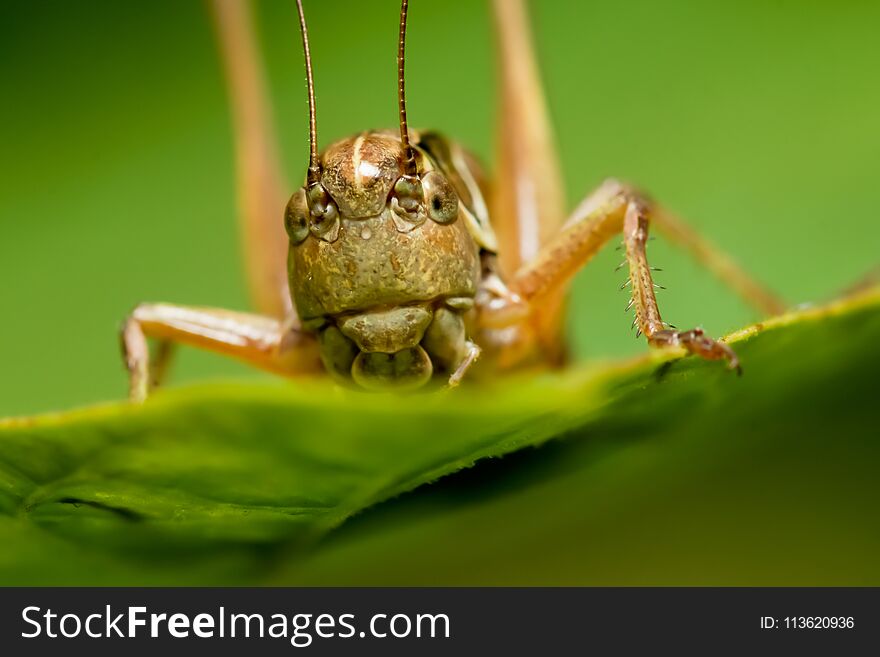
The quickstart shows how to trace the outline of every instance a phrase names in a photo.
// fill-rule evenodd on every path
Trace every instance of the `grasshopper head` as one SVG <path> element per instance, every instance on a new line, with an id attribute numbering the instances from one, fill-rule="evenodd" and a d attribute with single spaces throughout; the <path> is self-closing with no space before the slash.
<path id="1" fill-rule="evenodd" d="M 359 220 L 380 215 L 388 207 L 398 232 L 407 233 L 422 225 L 429 219 L 438 224 L 452 224 L 458 219 L 460 208 L 458 194 L 443 173 L 435 169 L 430 160 L 420 150 L 412 149 L 412 173 L 407 173 L 405 163 L 406 152 L 398 138 L 390 132 L 372 131 L 339 141 L 329 146 L 319 158 L 318 173 L 291 197 L 285 212 L 286 229 L 294 245 L 303 242 L 310 233 L 319 239 L 332 243 L 336 239 L 343 219 Z"/>
<path id="2" fill-rule="evenodd" d="M 370 132 L 337 142 L 318 155 L 315 101 L 307 31 L 301 0 L 297 0 L 308 80 L 310 156 L 306 184 L 291 197 L 284 215 L 290 243 L 288 266 L 291 295 L 304 328 L 318 334 L 323 362 L 331 373 L 367 388 L 416 387 L 428 381 L 435 370 L 452 370 L 462 359 L 466 344 L 463 314 L 472 304 L 480 274 L 479 248 L 460 215 L 462 211 L 459 197 L 444 174 L 432 166 L 430 159 L 411 144 L 406 119 L 404 84 L 404 48 L 408 0 L 402 0 L 398 57 L 399 137 L 389 133 Z"/>
<path id="3" fill-rule="evenodd" d="M 293 194 L 285 212 L 285 223 L 290 240 L 289 276 L 292 298 L 305 327 L 318 333 L 325 363 L 330 371 L 368 387 L 412 386 L 426 382 L 437 365 L 421 345 L 439 307 L 445 313 L 459 314 L 476 292 L 480 274 L 479 249 L 464 221 L 459 221 L 459 198 L 445 177 L 421 152 L 416 153 L 416 175 L 405 174 L 404 150 L 396 135 L 373 131 L 334 143 L 320 156 L 320 176 L 317 183 L 307 183 Z"/>

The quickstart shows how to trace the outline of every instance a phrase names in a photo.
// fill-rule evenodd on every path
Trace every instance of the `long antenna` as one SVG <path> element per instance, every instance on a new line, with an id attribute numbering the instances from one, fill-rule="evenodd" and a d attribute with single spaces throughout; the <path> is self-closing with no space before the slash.
<path id="1" fill-rule="evenodd" d="M 413 151 L 409 140 L 406 111 L 405 88 L 405 46 L 408 4 L 408 0 L 402 0 L 400 16 L 399 38 L 397 59 L 398 69 L 398 99 L 401 142 L 404 152 L 405 160 L 405 174 L 415 176 L 417 173 Z"/>
<path id="2" fill-rule="evenodd" d="M 308 184 L 319 183 L 320 173 L 320 166 L 318 160 L 316 116 L 316 111 L 313 76 L 309 43 L 307 27 L 302 4 L 302 0 L 296 0 L 302 38 L 305 60 L 308 90 L 309 116 L 309 131 L 310 151 L 308 173 Z"/>

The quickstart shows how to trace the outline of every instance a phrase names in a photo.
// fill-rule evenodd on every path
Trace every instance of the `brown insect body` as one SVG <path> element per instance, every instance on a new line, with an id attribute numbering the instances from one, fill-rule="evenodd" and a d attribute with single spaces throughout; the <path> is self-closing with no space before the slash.
<path id="1" fill-rule="evenodd" d="M 308 36 L 301 0 L 297 2 L 308 80 L 310 154 L 305 184 L 289 198 L 282 227 L 278 220 L 283 176 L 276 158 L 249 13 L 239 0 L 213 0 L 235 105 L 238 157 L 249 278 L 261 315 L 170 304 L 139 304 L 126 320 L 122 336 L 132 400 L 142 401 L 165 370 L 171 343 L 181 343 L 213 350 L 287 377 L 329 373 L 339 380 L 368 389 L 415 388 L 434 379 L 457 385 L 482 353 L 481 370 L 489 374 L 527 365 L 553 366 L 562 363 L 561 316 L 568 281 L 610 240 L 621 235 L 630 301 L 638 331 L 652 347 L 677 347 L 708 360 L 726 359 L 731 368 L 739 369 L 737 357 L 727 345 L 707 337 L 701 329 L 678 331 L 661 319 L 647 253 L 648 228 L 653 224 L 688 251 L 751 304 L 770 315 L 785 307 L 712 245 L 628 186 L 609 179 L 590 195 L 565 220 L 561 179 L 528 27 L 524 0 L 493 0 L 501 65 L 498 158 L 490 193 L 478 164 L 462 147 L 433 132 L 409 132 L 406 119 L 404 53 L 408 0 L 402 0 L 398 53 L 399 133 L 367 131 L 318 150 L 316 112 Z M 159 358 L 150 362 L 147 338 L 160 340 Z M 289 242 L 284 290 L 284 243 Z"/>

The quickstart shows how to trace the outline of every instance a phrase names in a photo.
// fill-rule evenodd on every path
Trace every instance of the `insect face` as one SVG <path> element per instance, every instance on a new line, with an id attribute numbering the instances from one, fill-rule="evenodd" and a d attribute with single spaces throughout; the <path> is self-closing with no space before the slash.
<path id="1" fill-rule="evenodd" d="M 325 367 L 338 376 L 369 388 L 418 386 L 430 379 L 434 370 L 445 371 L 458 359 L 466 341 L 462 314 L 471 306 L 480 278 L 479 250 L 464 221 L 459 221 L 459 198 L 443 174 L 420 152 L 415 152 L 416 175 L 405 174 L 404 151 L 396 135 L 372 131 L 330 145 L 320 157 L 320 177 L 294 193 L 286 209 L 285 222 L 290 239 L 289 274 L 292 298 L 305 328 L 318 333 Z M 438 332 L 457 343 L 448 354 L 439 346 Z"/>

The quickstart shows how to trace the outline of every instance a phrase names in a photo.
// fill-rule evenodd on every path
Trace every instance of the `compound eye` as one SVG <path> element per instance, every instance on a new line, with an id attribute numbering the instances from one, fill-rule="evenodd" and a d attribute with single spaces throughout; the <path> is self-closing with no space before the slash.
<path id="1" fill-rule="evenodd" d="M 292 195 L 286 207 L 284 217 L 285 228 L 292 244 L 298 244 L 304 241 L 309 233 L 309 212 L 307 204 L 305 190 L 301 188 Z"/>
<path id="2" fill-rule="evenodd" d="M 430 218 L 439 224 L 447 224 L 455 221 L 458 215 L 458 197 L 452 186 L 444 175 L 437 171 L 430 171 L 422 177 L 422 184 L 427 213 Z"/>
<path id="3" fill-rule="evenodd" d="M 306 192 L 309 211 L 309 227 L 312 233 L 318 238 L 328 242 L 333 242 L 338 238 L 340 223 L 338 208 L 328 192 L 320 183 L 313 183 Z"/>

